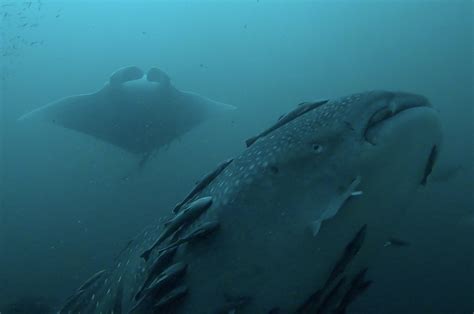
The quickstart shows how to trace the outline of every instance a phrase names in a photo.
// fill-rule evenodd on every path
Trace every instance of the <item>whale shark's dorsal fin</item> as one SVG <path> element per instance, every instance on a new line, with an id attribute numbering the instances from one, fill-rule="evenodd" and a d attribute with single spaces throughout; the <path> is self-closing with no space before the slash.
<path id="1" fill-rule="evenodd" d="M 139 79 L 143 77 L 144 73 L 141 69 L 136 66 L 128 66 L 119 69 L 112 74 L 109 79 L 110 84 L 112 85 L 121 84 L 130 81 Z"/>

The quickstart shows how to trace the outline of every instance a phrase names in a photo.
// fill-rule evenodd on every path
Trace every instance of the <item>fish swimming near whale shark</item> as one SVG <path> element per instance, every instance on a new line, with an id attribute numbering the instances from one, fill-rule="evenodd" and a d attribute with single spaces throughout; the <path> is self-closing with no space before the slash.
<path id="1" fill-rule="evenodd" d="M 127 245 L 111 268 L 93 275 L 66 302 L 59 313 L 343 313 L 357 297 L 371 286 L 368 273 L 377 252 L 392 234 L 395 223 L 403 217 L 404 209 L 418 189 L 422 189 L 436 161 L 436 154 L 441 144 L 442 131 L 437 113 L 423 96 L 401 92 L 373 91 L 316 103 L 288 114 L 274 126 L 247 142 L 248 148 L 231 160 L 226 161 L 205 177 L 189 195 L 156 224 L 148 227 Z"/>
<path id="2" fill-rule="evenodd" d="M 170 77 L 159 68 L 151 68 L 146 74 L 139 68 L 135 66 L 128 66 L 118 70 L 111 75 L 108 82 L 99 90 L 93 93 L 67 97 L 43 106 L 22 116 L 18 120 L 42 120 L 86 134 L 116 146 L 122 149 L 139 156 L 144 163 L 152 153 L 165 146 L 186 133 L 211 116 L 221 112 L 235 109 L 234 106 L 218 102 L 192 92 L 188 92 L 177 89 L 171 82 Z"/>

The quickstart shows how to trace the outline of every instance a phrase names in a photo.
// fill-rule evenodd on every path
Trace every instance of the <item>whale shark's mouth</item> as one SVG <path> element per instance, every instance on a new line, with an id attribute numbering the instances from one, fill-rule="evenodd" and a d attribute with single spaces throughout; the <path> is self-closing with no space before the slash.
<path id="1" fill-rule="evenodd" d="M 375 146 L 381 142 L 378 137 L 380 133 L 383 133 L 383 130 L 391 127 L 397 129 L 397 126 L 403 125 L 403 120 L 417 119 L 424 120 L 420 117 L 429 117 L 433 110 L 430 104 L 424 97 L 412 95 L 408 95 L 408 97 L 404 96 L 400 97 L 395 97 L 385 106 L 374 113 L 370 118 L 363 133 L 364 140 Z M 434 143 L 425 163 L 425 167 L 423 172 L 423 176 L 420 182 L 421 185 L 426 185 L 428 178 L 432 172 L 438 157 L 438 153 L 439 149 L 438 145 Z"/>
<path id="2" fill-rule="evenodd" d="M 407 112 L 416 108 L 425 108 L 428 110 L 432 110 L 430 103 L 423 97 L 419 96 L 413 96 L 406 98 L 400 98 L 396 97 L 391 100 L 389 104 L 378 110 L 371 116 L 363 132 L 364 139 L 375 146 L 375 142 L 373 136 L 374 130 L 379 129 L 387 122 L 392 121 L 401 116 L 402 113 L 407 113 Z"/>

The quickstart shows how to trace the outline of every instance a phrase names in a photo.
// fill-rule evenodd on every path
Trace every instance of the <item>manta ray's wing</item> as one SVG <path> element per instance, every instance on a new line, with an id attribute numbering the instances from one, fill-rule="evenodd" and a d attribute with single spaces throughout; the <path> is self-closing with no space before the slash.
<path id="1" fill-rule="evenodd" d="M 144 72 L 135 66 L 121 68 L 112 74 L 107 84 L 100 90 L 94 93 L 67 97 L 37 109 L 23 116 L 19 120 L 41 119 L 91 136 L 121 148 L 127 151 L 141 156 L 143 164 L 153 152 L 170 143 L 216 113 L 236 108 L 229 105 L 214 101 L 195 93 L 180 91 L 172 85 L 167 74 L 157 68 L 150 69 L 144 78 Z"/>
<path id="2" fill-rule="evenodd" d="M 96 93 L 72 96 L 59 100 L 28 113 L 21 117 L 20 120 L 41 120 L 86 134 L 119 147 L 132 153 L 142 153 L 147 150 L 140 144 L 136 128 L 125 127 L 131 125 L 138 117 L 124 107 L 122 102 L 113 102 L 104 90 L 101 90 Z"/>
<path id="3" fill-rule="evenodd" d="M 115 72 L 110 78 L 109 82 L 100 90 L 94 93 L 67 97 L 43 106 L 24 115 L 18 120 L 40 120 L 45 121 L 86 134 L 119 147 L 129 152 L 137 154 L 150 153 L 159 141 L 156 136 L 157 129 L 150 126 L 157 125 L 152 106 L 137 106 L 129 102 L 127 97 L 121 91 L 121 84 L 130 81 L 140 79 L 144 74 L 137 67 L 126 67 Z"/>

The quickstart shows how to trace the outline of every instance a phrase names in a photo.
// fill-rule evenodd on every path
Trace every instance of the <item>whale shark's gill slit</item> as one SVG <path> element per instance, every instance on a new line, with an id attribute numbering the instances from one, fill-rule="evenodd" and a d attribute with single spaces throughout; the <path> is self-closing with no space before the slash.
<path id="1" fill-rule="evenodd" d="M 420 183 L 422 186 L 426 186 L 428 179 L 428 178 L 432 172 L 436 161 L 437 161 L 438 155 L 438 149 L 436 145 L 434 145 L 431 151 L 425 166 L 423 177 Z"/>

